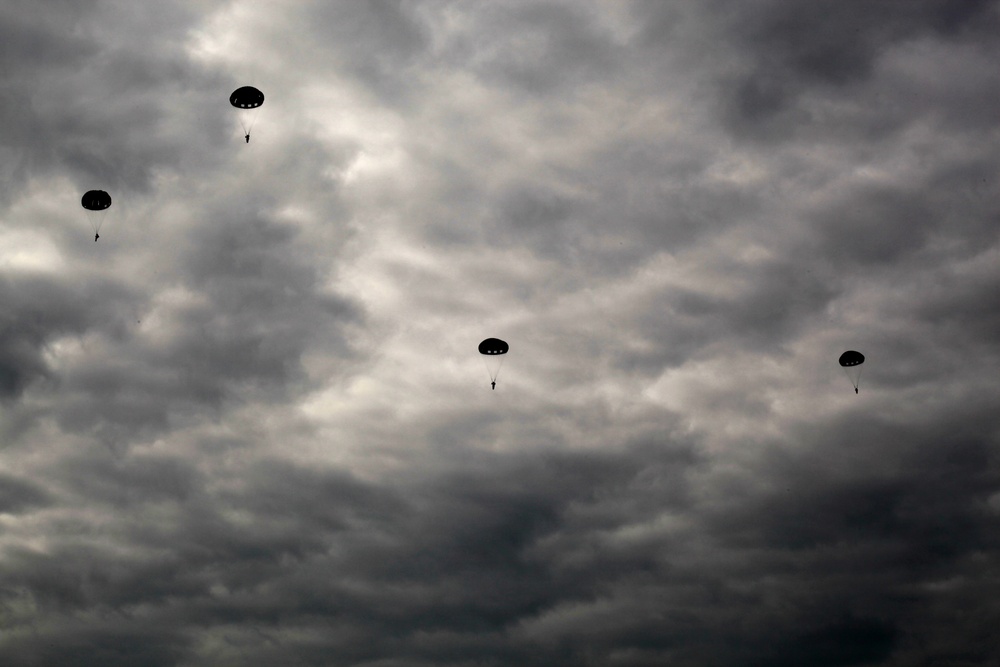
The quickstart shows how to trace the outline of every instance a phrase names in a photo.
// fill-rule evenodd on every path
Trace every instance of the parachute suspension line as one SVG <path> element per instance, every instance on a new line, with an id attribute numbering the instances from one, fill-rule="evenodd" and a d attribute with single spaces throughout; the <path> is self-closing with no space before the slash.
<path id="1" fill-rule="evenodd" d="M 490 366 L 490 357 L 483 356 L 483 366 L 486 366 L 486 372 L 490 374 L 490 379 L 496 382 L 498 377 L 500 377 L 500 369 L 503 368 L 503 355 L 497 355 L 496 368 L 495 372 Z"/>
<path id="2" fill-rule="evenodd" d="M 859 364 L 854 366 L 847 366 L 842 368 L 857 393 L 860 383 L 860 379 L 863 369 L 862 365 Z"/>
<path id="3" fill-rule="evenodd" d="M 845 373 L 857 393 L 859 386 L 861 369 L 856 367 L 844 367 L 843 369 Z"/>
<path id="4" fill-rule="evenodd" d="M 858 367 L 854 367 L 850 368 L 845 368 L 844 370 L 857 394 L 860 382 L 860 377 L 861 369 Z"/>
<path id="5" fill-rule="evenodd" d="M 93 213 L 91 216 L 92 224 L 95 234 L 99 233 L 106 219 L 108 212 L 107 208 L 105 210 Z"/>
<path id="6" fill-rule="evenodd" d="M 492 367 L 490 366 L 489 357 L 483 357 L 484 366 L 488 374 L 493 382 L 497 380 L 503 360 L 502 357 L 499 359 L 497 367 L 495 373 Z"/>
<path id="7" fill-rule="evenodd" d="M 260 111 L 260 107 L 244 110 L 239 112 L 239 121 L 244 135 L 249 135 L 256 121 Z"/>

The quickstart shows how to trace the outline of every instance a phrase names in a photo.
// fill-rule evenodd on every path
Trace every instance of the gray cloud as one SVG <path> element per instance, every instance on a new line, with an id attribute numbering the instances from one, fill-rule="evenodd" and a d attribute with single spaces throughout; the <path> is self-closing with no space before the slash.
<path id="1" fill-rule="evenodd" d="M 996 2 L 875 4 L 860 8 L 778 1 L 754 3 L 318 3 L 289 7 L 191 1 L 154 6 L 98 3 L 6 3 L 0 14 L 0 359 L 0 663 L 82 665 L 799 665 L 994 664 L 1000 475 L 997 463 L 997 159 Z M 251 82 L 268 96 L 247 145 L 225 100 L 231 89 Z M 78 207 L 82 189 L 107 188 L 115 201 L 96 244 Z M 490 335 L 512 344 L 494 391 L 474 349 Z M 868 356 L 856 395 L 835 362 L 845 348 Z"/>
<path id="2" fill-rule="evenodd" d="M 845 87 L 862 84 L 873 77 L 878 60 L 895 45 L 927 37 L 958 42 L 978 39 L 986 25 L 997 21 L 988 2 L 949 3 L 933 1 L 913 3 L 904 8 L 883 4 L 870 5 L 859 11 L 846 12 L 833 3 L 815 3 L 808 6 L 794 6 L 784 2 L 758 3 L 752 6 L 721 3 L 718 7 L 731 23 L 730 34 L 744 46 L 744 72 L 725 84 L 730 93 L 727 107 L 730 127 L 740 133 L 766 132 L 771 139 L 786 135 L 800 125 L 820 126 L 815 117 L 803 108 L 802 99 L 810 93 L 825 96 L 840 95 Z"/>
<path id="3" fill-rule="evenodd" d="M 6 475 L 0 477 L 0 511 L 10 514 L 15 514 L 28 511 L 35 507 L 43 507 L 49 503 L 49 498 L 45 491 L 29 481 L 12 476 Z"/>

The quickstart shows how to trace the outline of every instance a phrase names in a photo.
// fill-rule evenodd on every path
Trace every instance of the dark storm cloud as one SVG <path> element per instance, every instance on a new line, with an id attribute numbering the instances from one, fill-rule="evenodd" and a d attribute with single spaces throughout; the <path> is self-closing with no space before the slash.
<path id="1" fill-rule="evenodd" d="M 286 252 L 296 247 L 295 228 L 267 221 L 252 209 L 230 210 L 228 220 L 217 219 L 198 236 L 186 270 L 191 287 L 208 296 L 211 307 L 193 309 L 183 327 L 191 337 L 178 343 L 178 351 L 189 356 L 192 369 L 200 365 L 207 373 L 237 380 L 272 377 L 281 385 L 296 380 L 297 363 L 308 339 L 321 332 L 325 339 L 347 353 L 347 342 L 335 333 L 339 320 L 354 320 L 358 314 L 350 302 L 340 296 L 318 293 L 321 281 L 313 263 L 301 260 L 303 253 Z"/>
<path id="2" fill-rule="evenodd" d="M 60 613 L 101 613 L 114 608 L 149 619 L 144 607 L 171 627 L 165 634 L 172 638 L 176 629 L 259 617 L 269 623 L 296 614 L 297 598 L 278 581 L 291 578 L 294 585 L 299 567 L 325 555 L 338 536 L 383 515 L 398 504 L 389 493 L 371 490 L 345 473 L 298 470 L 283 464 L 240 467 L 240 490 L 212 497 L 207 494 L 207 479 L 190 463 L 171 456 L 139 455 L 125 461 L 74 459 L 61 462 L 58 471 L 68 491 L 101 504 L 116 517 L 116 530 L 127 530 L 126 548 L 116 548 L 115 533 L 101 528 L 102 517 L 81 512 L 72 524 L 57 525 L 60 534 L 45 552 L 11 552 L 5 568 L 12 591 L 28 591 L 34 605 Z M 221 587 L 233 596 L 231 603 L 213 600 L 213 589 Z M 266 579 L 274 582 L 266 590 L 259 587 Z M 127 623 L 134 631 L 146 627 Z M 180 609 L 170 600 L 183 601 Z"/>
<path id="3" fill-rule="evenodd" d="M 5 3 L 1 27 L 4 35 L 0 55 L 7 68 L 7 73 L 14 74 L 31 66 L 50 65 L 68 66 L 81 56 L 92 52 L 93 46 L 84 46 L 85 41 L 73 33 L 73 28 L 83 15 L 93 11 L 97 2 L 32 3 L 34 2 L 16 2 Z M 47 26 L 38 25 L 43 20 L 47 21 Z"/>
<path id="4" fill-rule="evenodd" d="M 740 345 L 762 354 L 779 354 L 810 318 L 823 311 L 838 294 L 835 284 L 812 273 L 808 267 L 798 263 L 774 262 L 756 266 L 718 266 L 720 280 L 731 294 L 724 296 L 677 287 L 659 292 L 630 306 L 624 317 L 631 320 L 630 333 L 635 337 L 631 344 L 618 347 L 613 356 L 615 365 L 623 369 L 658 376 L 666 368 L 680 365 L 710 353 L 714 346 L 731 344 L 738 339 Z"/>
<path id="5" fill-rule="evenodd" d="M 747 5 L 720 3 L 718 7 L 728 6 L 734 13 L 731 24 L 734 33 L 760 55 L 760 69 L 783 70 L 810 80 L 839 85 L 870 74 L 874 60 L 893 42 L 924 34 L 959 40 L 971 30 L 983 35 L 981 21 L 989 22 L 991 1 L 987 0 L 956 2 L 933 0 L 898 5 L 890 3 L 870 3 L 852 12 L 842 11 L 843 7 L 833 2 L 812 3 L 808 6 L 782 0 Z"/>
<path id="6" fill-rule="evenodd" d="M 109 326 L 112 330 L 123 323 L 115 317 L 118 300 L 129 301 L 134 296 L 114 285 L 100 285 L 101 298 L 93 291 L 77 286 L 70 286 L 45 277 L 20 276 L 0 277 L 0 298 L 4 305 L 0 322 L 0 398 L 7 399 L 18 398 L 32 381 L 51 376 L 51 371 L 44 357 L 47 345 L 62 336 L 79 335 L 94 326 Z"/>
<path id="7" fill-rule="evenodd" d="M 8 475 L 0 475 L 0 513 L 13 514 L 29 511 L 33 508 L 47 506 L 50 500 L 48 494 L 41 488 L 27 480 Z"/>
<path id="8" fill-rule="evenodd" d="M 139 320 L 126 326 L 118 337 L 117 350 L 92 360 L 83 359 L 62 370 L 60 404 L 56 410 L 63 427 L 74 432 L 93 431 L 110 444 L 125 443 L 137 437 L 148 437 L 197 413 L 215 414 L 226 405 L 262 397 L 272 401 L 285 401 L 309 388 L 310 382 L 302 357 L 309 345 L 322 341 L 324 347 L 346 361 L 354 352 L 343 328 L 357 322 L 361 313 L 345 297 L 323 292 L 315 266 L 304 259 L 310 255 L 304 245 L 299 252 L 288 252 L 299 244 L 294 228 L 270 220 L 251 200 L 247 206 L 215 210 L 214 223 L 195 232 L 189 252 L 184 258 L 188 300 L 162 311 L 148 301 L 132 311 L 153 310 L 149 315 L 174 332 L 166 339 L 144 330 Z"/>
<path id="9" fill-rule="evenodd" d="M 179 633 L 155 627 L 141 628 L 124 628 L 115 620 L 83 623 L 74 619 L 69 619 L 59 627 L 58 638 L 35 636 L 20 637 L 10 642 L 13 649 L 4 656 L 6 663 L 12 667 L 25 667 L 42 664 L 72 664 L 81 667 L 125 667 L 139 664 L 154 667 L 168 667 L 179 664 L 186 654 L 183 646 L 187 641 Z"/>
<path id="10" fill-rule="evenodd" d="M 311 26 L 322 27 L 328 36 L 327 43 L 352 60 L 360 73 L 373 74 L 376 68 L 382 77 L 393 71 L 405 69 L 408 62 L 425 48 L 428 42 L 425 29 L 421 24 L 414 6 L 394 0 L 378 0 L 364 6 L 352 7 L 345 5 L 325 4 L 309 8 L 304 16 Z M 372 43 L 379 44 L 378 48 L 368 48 Z"/>
<path id="11" fill-rule="evenodd" d="M 224 654 L 298 664 L 336 654 L 354 661 L 393 660 L 408 664 L 465 664 L 488 656 L 527 665 L 604 663 L 626 654 L 634 664 L 861 664 L 882 661 L 916 643 L 915 627 L 941 616 L 937 594 L 919 587 L 955 571 L 947 566 L 992 546 L 983 531 L 993 519 L 981 509 L 985 495 L 999 482 L 983 465 L 991 444 L 976 440 L 981 410 L 932 432 L 864 421 L 859 425 L 808 424 L 800 453 L 779 448 L 739 473 L 712 470 L 693 444 L 671 443 L 667 434 L 648 434 L 617 454 L 469 455 L 446 470 L 371 484 L 337 470 L 311 470 L 267 461 L 242 469 L 230 492 L 206 500 L 204 476 L 161 457 L 136 459 L 120 478 L 143 497 L 133 509 L 132 549 L 164 554 L 141 561 L 90 544 L 91 531 L 62 532 L 75 557 L 58 549 L 43 557 L 27 553 L 5 560 L 9 607 L 24 599 L 67 618 L 89 618 L 106 609 L 136 609 L 113 625 L 120 641 L 141 633 L 165 655 L 195 655 L 191 636 L 225 637 Z M 27 664 L 75 637 L 85 655 L 99 650 L 108 631 L 100 622 L 45 627 L 60 638 L 42 646 L 27 633 L 7 643 L 0 654 Z M 981 641 L 964 647 L 969 656 L 988 660 L 991 646 Z M 169 521 L 149 524 L 141 519 L 156 508 L 172 508 Z M 743 491 L 718 503 L 736 483 Z M 887 457 L 885 443 L 901 443 Z M 162 493 L 140 491 L 152 482 Z M 846 443 L 836 435 L 855 432 Z"/>
<path id="12" fill-rule="evenodd" d="M 14 87 L 5 87 L 3 110 L 8 113 L 17 112 L 17 117 L 28 118 L 20 115 L 27 113 L 31 103 L 31 75 L 36 68 L 68 69 L 84 57 L 93 56 L 98 46 L 74 32 L 73 28 L 81 17 L 93 11 L 96 2 L 35 3 L 14 1 L 6 4 L 0 12 L 0 33 L 3 37 L 0 54 L 5 80 Z M 29 139 L 16 133 L 4 136 L 8 140 Z"/>
<path id="13" fill-rule="evenodd" d="M 847 414 L 821 431 L 802 425 L 799 441 L 805 443 L 798 451 L 774 450 L 761 460 L 759 475 L 754 476 L 766 491 L 758 497 L 765 506 L 743 505 L 743 509 L 729 508 L 717 518 L 726 524 L 719 534 L 749 547 L 764 545 L 817 555 L 828 549 L 831 557 L 848 542 L 852 548 L 863 548 L 866 542 L 882 567 L 906 566 L 910 575 L 926 576 L 944 570 L 953 558 L 994 545 L 995 537 L 983 532 L 986 502 L 1000 480 L 992 467 L 996 443 L 989 433 L 989 401 L 963 398 L 964 407 L 958 408 L 950 421 L 905 426 L 872 416 Z M 735 526 L 744 526 L 741 532 L 732 532 Z M 756 519 L 748 523 L 745 512 Z"/>
<path id="14" fill-rule="evenodd" d="M 471 71 L 488 84 L 519 91 L 530 96 L 556 96 L 570 92 L 576 87 L 613 76 L 622 62 L 613 35 L 596 20 L 590 8 L 573 3 L 512 3 L 505 6 L 488 7 L 472 16 L 466 32 L 455 35 L 453 41 L 442 55 L 449 60 L 465 62 Z"/>
<path id="15" fill-rule="evenodd" d="M 911 259 L 920 251 L 930 251 L 932 259 L 938 260 L 934 246 L 940 246 L 945 238 L 962 244 L 962 252 L 973 252 L 983 243 L 991 243 L 995 238 L 996 221 L 1000 213 L 993 203 L 1000 163 L 972 156 L 972 159 L 940 160 L 931 173 L 904 183 L 880 184 L 863 181 L 848 185 L 806 214 L 817 233 L 818 247 L 809 249 L 824 261 L 842 266 L 890 264 Z"/>
<path id="16" fill-rule="evenodd" d="M 688 154 L 674 162 L 675 145 L 651 146 L 622 141 L 592 157 L 600 170 L 581 169 L 576 173 L 562 172 L 552 186 L 515 182 L 503 189 L 490 203 L 497 212 L 496 228 L 489 231 L 491 239 L 500 239 L 498 245 L 525 246 L 538 253 L 567 263 L 583 265 L 590 271 L 625 272 L 637 259 L 633 254 L 631 263 L 621 260 L 638 247 L 640 256 L 658 250 L 680 253 L 699 240 L 741 220 L 753 219 L 760 209 L 762 196 L 747 188 L 710 182 L 705 173 L 709 166 L 708 155 L 699 160 Z M 623 249 L 619 244 L 623 238 L 628 238 L 629 248 Z"/>
<path id="17" fill-rule="evenodd" d="M 775 138 L 792 136 L 797 125 L 819 126 L 818 120 L 801 105 L 803 95 L 814 93 L 828 97 L 845 94 L 845 87 L 863 83 L 871 77 L 877 61 L 888 49 L 905 41 L 926 37 L 956 42 L 968 39 L 981 39 L 984 32 L 998 23 L 990 0 L 953 3 L 940 0 L 900 4 L 892 3 L 870 3 L 846 12 L 841 4 L 829 2 L 803 4 L 780 0 L 775 2 L 741 3 L 717 3 L 713 8 L 727 24 L 726 35 L 737 42 L 742 59 L 738 67 L 742 72 L 723 81 L 727 123 L 737 134 Z"/>
<path id="18" fill-rule="evenodd" d="M 937 583 L 981 567 L 977 560 L 994 561 L 998 542 L 991 526 L 995 519 L 985 504 L 1000 482 L 996 470 L 997 434 L 990 434 L 993 402 L 979 397 L 969 404 L 958 398 L 951 420 L 906 425 L 864 415 L 845 415 L 835 424 L 802 423 L 796 451 L 775 447 L 743 476 L 745 496 L 736 503 L 719 506 L 706 517 L 721 549 L 736 549 L 754 555 L 754 570 L 769 573 L 766 579 L 745 582 L 768 600 L 784 599 L 789 613 L 768 622 L 773 628 L 785 623 L 790 631 L 777 639 L 767 664 L 783 664 L 797 655 L 804 662 L 821 664 L 827 643 L 819 638 L 848 619 L 865 620 L 842 638 L 841 651 L 860 641 L 869 645 L 870 654 L 853 657 L 843 653 L 830 665 L 886 660 L 892 650 L 904 654 L 920 645 L 948 645 L 947 634 L 962 626 L 974 634 L 974 626 L 964 626 L 960 611 L 929 638 L 921 628 L 927 613 L 939 618 Z M 981 637 L 967 645 L 968 652 L 979 665 L 996 658 L 995 645 Z"/>
<path id="19" fill-rule="evenodd" d="M 854 262 L 865 264 L 890 263 L 923 247 L 927 240 L 927 234 L 937 226 L 938 216 L 919 195 L 919 190 L 909 191 L 898 188 L 860 187 L 854 192 L 843 193 L 834 206 L 825 208 L 817 225 L 824 237 L 821 255 L 834 259 L 842 265 Z"/>
<path id="20" fill-rule="evenodd" d="M 32 177 L 67 171 L 82 190 L 100 188 L 111 190 L 114 194 L 148 192 L 155 169 L 179 166 L 185 159 L 176 135 L 164 127 L 167 116 L 174 112 L 203 118 L 201 143 L 218 145 L 222 127 L 220 113 L 210 113 L 216 105 L 190 88 L 208 83 L 214 77 L 164 49 L 155 49 L 151 40 L 145 44 L 125 46 L 132 33 L 122 25 L 114 29 L 114 7 L 103 7 L 98 3 L 6 3 L 0 19 L 4 47 L 0 55 L 5 81 L 1 106 L 6 130 L 0 143 L 4 153 L 4 199 L 9 201 L 12 190 Z M 157 27 L 163 41 L 183 35 L 189 18 L 180 13 L 163 12 Z"/>
<path id="21" fill-rule="evenodd" d="M 190 465 L 159 456 L 88 469 L 67 460 L 62 474 L 80 479 L 82 497 L 99 498 L 105 493 L 86 488 L 100 478 L 111 494 L 106 497 L 132 531 L 129 551 L 104 548 L 90 528 L 64 529 L 45 555 L 23 552 L 6 558 L 5 580 L 9 582 L 8 605 L 27 595 L 34 606 L 67 618 L 99 617 L 104 609 L 134 609 L 114 625 L 123 637 L 154 631 L 150 643 L 167 647 L 172 656 L 186 651 L 191 631 L 211 634 L 231 624 L 253 623 L 263 635 L 281 639 L 259 648 L 269 657 L 343 653 L 354 660 L 398 658 L 460 664 L 488 649 L 526 664 L 542 664 L 551 657 L 504 637 L 503 630 L 559 604 L 588 599 L 639 569 L 655 568 L 655 550 L 644 555 L 602 547 L 602 532 L 686 503 L 685 476 L 698 459 L 688 445 L 667 446 L 659 440 L 632 447 L 627 455 L 564 454 L 521 456 L 481 456 L 446 471 L 406 478 L 402 484 L 373 485 L 336 470 L 310 470 L 271 461 L 243 468 L 230 493 L 206 497 L 205 482 Z M 0 649 L 2 656 L 41 659 L 48 650 L 25 635 Z M 74 624 L 82 645 L 100 646 L 105 631 L 99 623 Z M 112 489 L 119 486 L 135 494 L 129 503 L 118 503 Z M 60 645 L 73 634 L 59 622 L 44 631 L 58 631 Z M 170 520 L 148 524 L 144 519 L 169 508 Z M 342 639 L 337 625 L 353 629 Z M 301 639 L 283 635 L 292 626 Z"/>
<path id="22" fill-rule="evenodd" d="M 953 326 L 960 322 L 969 335 L 969 344 L 976 344 L 984 341 L 995 340 L 1000 333 L 1000 313 L 994 308 L 987 306 L 995 301 L 1000 292 L 1000 273 L 994 265 L 969 276 L 943 276 L 940 282 L 929 289 L 927 294 L 918 307 L 917 314 L 923 321 L 941 323 L 945 326 Z"/>

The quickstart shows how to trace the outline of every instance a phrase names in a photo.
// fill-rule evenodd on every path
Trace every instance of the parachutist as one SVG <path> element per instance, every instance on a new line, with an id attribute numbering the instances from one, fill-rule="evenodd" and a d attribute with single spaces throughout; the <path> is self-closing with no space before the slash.
<path id="1" fill-rule="evenodd" d="M 260 108 L 264 102 L 264 94 L 259 90 L 251 86 L 244 86 L 234 90 L 230 96 L 230 102 L 231 106 L 240 111 L 240 124 L 245 134 L 245 140 L 248 145 L 251 131 L 257 114 L 256 110 Z"/>
<path id="2" fill-rule="evenodd" d="M 839 357 L 839 364 L 844 370 L 851 382 L 856 394 L 858 393 L 860 377 L 865 360 L 865 356 L 860 352 L 853 350 L 847 350 Z"/>
<path id="3" fill-rule="evenodd" d="M 509 350 L 509 345 L 504 341 L 494 338 L 489 338 L 484 340 L 479 344 L 478 349 L 484 360 L 491 379 L 491 388 L 495 391 L 496 381 L 502 364 L 505 357 Z"/>
<path id="4" fill-rule="evenodd" d="M 106 192 L 102 190 L 92 190 L 85 193 L 81 199 L 81 204 L 84 209 L 91 212 L 87 214 L 92 227 L 95 231 L 95 243 L 99 237 L 98 231 L 104 218 L 106 210 L 113 204 L 110 195 Z"/>

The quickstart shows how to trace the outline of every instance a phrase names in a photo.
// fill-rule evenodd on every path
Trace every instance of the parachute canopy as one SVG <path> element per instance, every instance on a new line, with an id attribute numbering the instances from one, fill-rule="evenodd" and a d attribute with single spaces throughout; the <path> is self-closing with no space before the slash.
<path id="1" fill-rule="evenodd" d="M 856 351 L 850 350 L 844 352 L 839 359 L 839 363 L 851 381 L 856 393 L 858 392 L 859 381 L 863 364 L 865 360 L 864 354 Z"/>
<path id="2" fill-rule="evenodd" d="M 839 357 L 839 362 L 842 367 L 851 367 L 860 365 L 866 360 L 863 354 L 856 351 L 850 350 L 845 352 Z"/>
<path id="3" fill-rule="evenodd" d="M 112 202 L 110 195 L 106 192 L 102 190 L 90 190 L 84 194 L 81 201 L 83 208 L 92 211 L 102 211 L 109 208 Z"/>
<path id="4" fill-rule="evenodd" d="M 506 354 L 509 350 L 509 346 L 505 341 L 495 338 L 489 338 L 482 341 L 479 345 L 479 352 L 484 355 L 501 355 Z"/>
<path id="5" fill-rule="evenodd" d="M 264 101 L 264 94 L 258 89 L 251 86 L 245 86 L 234 90 L 230 97 L 230 102 L 233 107 L 244 109 L 252 109 L 260 107 Z"/>

